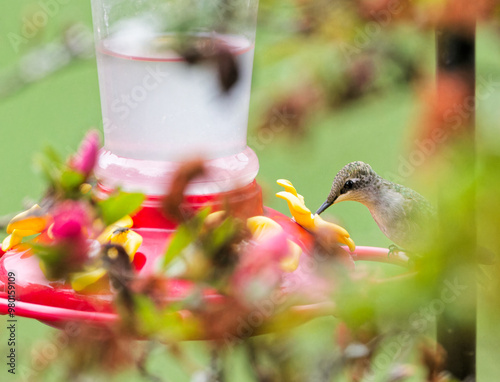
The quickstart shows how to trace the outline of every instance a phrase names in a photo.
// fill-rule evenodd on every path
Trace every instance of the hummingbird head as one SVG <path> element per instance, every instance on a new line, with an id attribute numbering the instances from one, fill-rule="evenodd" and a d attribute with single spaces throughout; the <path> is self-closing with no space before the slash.
<path id="1" fill-rule="evenodd" d="M 338 172 L 334 179 L 330 193 L 327 198 L 327 199 L 316 212 L 316 214 L 320 214 L 330 206 L 335 203 L 348 200 L 362 202 L 367 202 L 370 196 L 370 189 L 374 184 L 378 176 L 373 170 L 370 165 L 360 161 L 356 161 L 348 164 Z"/>

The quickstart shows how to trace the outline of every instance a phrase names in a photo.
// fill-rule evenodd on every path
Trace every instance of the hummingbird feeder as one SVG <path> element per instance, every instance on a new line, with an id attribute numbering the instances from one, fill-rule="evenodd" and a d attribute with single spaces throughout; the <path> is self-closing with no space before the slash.
<path id="1" fill-rule="evenodd" d="M 101 150 L 94 170 L 98 182 L 93 192 L 100 199 L 105 199 L 118 189 L 127 192 L 139 192 L 147 195 L 140 209 L 116 226 L 140 235 L 141 241 L 133 241 L 132 265 L 139 278 L 153 275 L 178 225 L 174 219 L 162 213 L 162 198 L 172 185 L 174 175 L 182 164 L 197 158 L 203 159 L 205 172 L 188 185 L 181 208 L 187 211 L 197 211 L 208 206 L 214 212 L 229 208 L 234 214 L 247 220 L 247 225 L 254 233 L 269 229 L 284 232 L 292 250 L 282 273 L 282 289 L 285 294 L 289 285 L 305 285 L 311 281 L 304 277 L 304 266 L 311 258 L 314 242 L 311 232 L 320 229 L 329 229 L 341 244 L 343 261 L 353 270 L 353 260 L 377 261 L 405 265 L 404 258 L 389 257 L 387 248 L 355 247 L 346 231 L 312 214 L 290 182 L 283 180 L 277 182 L 286 189 L 277 195 L 288 202 L 293 219 L 263 205 L 261 189 L 255 179 L 259 169 L 258 158 L 246 141 L 255 40 L 258 0 L 177 1 L 165 0 L 92 0 L 92 6 L 103 120 L 104 146 Z M 74 284 L 47 278 L 32 250 L 17 241 L 0 259 L 0 313 L 7 314 L 9 306 L 7 285 L 10 271 L 16 274 L 16 315 L 36 319 L 58 328 L 70 321 L 79 321 L 99 326 L 120 320 L 113 306 L 111 293 L 99 291 L 82 293 L 78 290 L 86 287 L 89 275 L 84 275 Z M 165 301 L 174 301 L 184 298 L 194 288 L 191 281 L 165 276 Z M 320 297 L 298 307 L 295 312 L 307 319 L 332 312 Z M 210 304 L 220 303 L 225 297 L 208 288 L 203 293 L 203 299 Z"/>

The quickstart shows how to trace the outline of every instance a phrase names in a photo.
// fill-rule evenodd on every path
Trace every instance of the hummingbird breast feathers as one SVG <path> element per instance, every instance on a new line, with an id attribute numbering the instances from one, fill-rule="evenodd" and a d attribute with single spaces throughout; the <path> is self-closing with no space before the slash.
<path id="1" fill-rule="evenodd" d="M 380 229 L 388 238 L 401 248 L 416 253 L 424 251 L 429 245 L 429 240 L 436 221 L 436 217 L 435 212 L 431 204 L 422 196 L 415 191 L 400 185 L 394 184 L 388 184 L 378 195 L 378 201 L 367 206 Z"/>

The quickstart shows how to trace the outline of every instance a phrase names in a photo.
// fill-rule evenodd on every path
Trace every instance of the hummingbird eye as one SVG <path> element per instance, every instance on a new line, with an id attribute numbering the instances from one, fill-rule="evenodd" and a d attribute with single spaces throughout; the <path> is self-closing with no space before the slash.
<path id="1" fill-rule="evenodd" d="M 354 183 L 352 180 L 347 180 L 344 185 L 341 191 L 341 194 L 344 194 L 353 189 Z"/>

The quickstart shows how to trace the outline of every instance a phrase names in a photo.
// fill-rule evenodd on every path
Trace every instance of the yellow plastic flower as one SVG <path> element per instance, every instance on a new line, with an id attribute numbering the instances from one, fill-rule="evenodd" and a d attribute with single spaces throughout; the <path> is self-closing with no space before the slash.
<path id="1" fill-rule="evenodd" d="M 133 225 L 133 219 L 128 215 L 106 228 L 98 238 L 98 241 L 102 244 L 109 244 L 107 243 L 122 245 L 129 256 L 131 262 L 133 261 L 135 254 L 143 242 L 142 236 L 130 229 Z"/>
<path id="2" fill-rule="evenodd" d="M 289 255 L 282 260 L 280 265 L 282 269 L 286 272 L 291 272 L 295 271 L 298 267 L 301 255 L 302 255 L 302 248 L 296 243 L 288 239 L 287 240 L 289 248 Z"/>
<path id="3" fill-rule="evenodd" d="M 46 229 L 49 221 L 48 215 L 44 214 L 42 209 L 39 205 L 35 204 L 32 208 L 19 214 L 12 218 L 8 225 L 6 230 L 9 235 L 2 241 L 2 250 L 7 251 L 11 249 L 15 246 L 21 243 L 24 237 L 31 236 L 39 233 Z"/>
<path id="4" fill-rule="evenodd" d="M 7 233 L 12 233 L 15 229 L 24 230 L 29 230 L 39 232 L 43 231 L 46 227 L 48 222 L 48 216 L 44 214 L 41 207 L 37 204 L 36 204 L 28 210 L 27 210 L 19 214 L 12 218 L 7 227 Z"/>
<path id="5" fill-rule="evenodd" d="M 301 203 L 305 205 L 304 202 L 304 198 L 302 195 L 298 194 L 295 188 L 290 181 L 289 181 L 285 179 L 279 179 L 278 181 L 277 179 L 277 184 L 285 188 L 285 191 L 290 193 L 297 197 Z"/>
<path id="6" fill-rule="evenodd" d="M 107 272 L 104 268 L 98 268 L 88 272 L 79 272 L 70 274 L 70 279 L 71 285 L 74 290 L 78 292 L 97 282 L 105 276 Z"/>
<path id="7" fill-rule="evenodd" d="M 262 239 L 267 235 L 273 235 L 279 233 L 283 231 L 281 227 L 278 223 L 271 219 L 264 216 L 255 216 L 247 219 L 247 227 L 252 234 L 254 238 L 258 239 Z"/>
<path id="8" fill-rule="evenodd" d="M 89 193 L 92 189 L 92 185 L 88 183 L 83 183 L 79 188 L 81 193 L 84 195 Z"/>
<path id="9" fill-rule="evenodd" d="M 102 244 L 108 243 L 113 232 L 119 228 L 130 228 L 133 226 L 133 222 L 132 218 L 128 215 L 126 215 L 126 216 L 122 218 L 114 223 L 110 225 L 101 233 L 97 239 L 97 240 Z"/>
<path id="10" fill-rule="evenodd" d="M 355 250 L 355 243 L 350 237 L 349 233 L 343 228 L 333 223 L 325 221 L 318 215 L 313 215 L 309 209 L 305 205 L 304 198 L 298 194 L 290 181 L 281 179 L 276 182 L 285 188 L 286 191 L 277 192 L 276 196 L 287 201 L 288 206 L 293 217 L 297 223 L 306 229 L 312 232 L 320 232 L 318 231 L 328 232 L 336 236 L 338 241 L 348 246 L 351 252 Z"/>
<path id="11" fill-rule="evenodd" d="M 122 246 L 127 253 L 131 262 L 133 261 L 135 254 L 141 245 L 143 240 L 142 236 L 132 230 L 133 222 L 132 218 L 128 214 L 126 216 L 107 227 L 99 236 L 96 240 L 101 244 L 117 244 Z M 70 274 L 69 279 L 72 287 L 75 291 L 79 292 L 98 282 L 106 276 L 106 269 L 99 267 L 94 269 Z"/>
<path id="12" fill-rule="evenodd" d="M 255 240 L 261 240 L 269 236 L 278 234 L 284 231 L 282 228 L 276 221 L 264 216 L 255 216 L 247 219 L 247 226 Z M 292 272 L 296 270 L 299 264 L 300 257 L 302 253 L 302 248 L 297 244 L 291 240 L 287 239 L 289 250 L 288 255 L 280 263 L 282 269 L 286 272 Z"/>
<path id="13" fill-rule="evenodd" d="M 21 243 L 22 241 L 23 236 L 18 235 L 18 230 L 14 230 L 14 232 L 3 240 L 1 248 L 5 252 L 9 250 L 15 246 Z"/>
<path id="14" fill-rule="evenodd" d="M 129 257 L 131 262 L 133 261 L 135 254 L 141 245 L 143 240 L 141 235 L 128 228 L 119 228 L 112 233 L 109 242 L 112 244 L 116 244 L 120 245 L 124 248 L 127 253 Z"/>
<path id="15" fill-rule="evenodd" d="M 295 221 L 303 227 L 309 230 L 314 231 L 315 224 L 313 216 L 310 211 L 298 197 L 291 193 L 286 191 L 283 191 L 276 194 L 276 196 L 283 199 L 287 201 L 289 209 Z"/>

